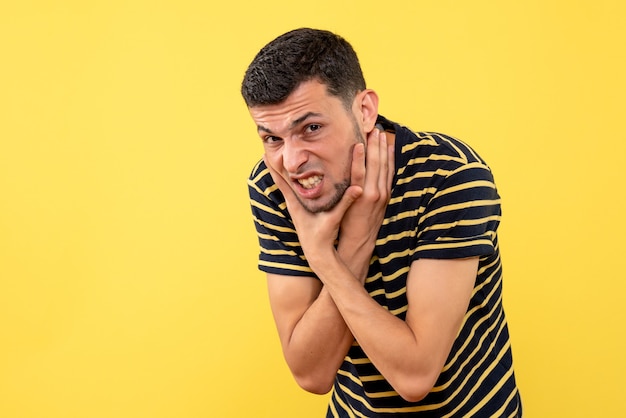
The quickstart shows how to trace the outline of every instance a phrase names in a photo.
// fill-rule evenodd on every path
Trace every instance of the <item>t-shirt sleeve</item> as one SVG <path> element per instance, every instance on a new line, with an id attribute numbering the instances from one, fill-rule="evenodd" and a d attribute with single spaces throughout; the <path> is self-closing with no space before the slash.
<path id="1" fill-rule="evenodd" d="M 430 200 L 418 223 L 417 247 L 412 259 L 426 258 L 449 259 L 491 255 L 497 242 L 496 233 L 501 217 L 500 199 L 491 172 L 487 166 L 480 162 L 473 162 L 462 165 L 447 175 Z"/>
<path id="2" fill-rule="evenodd" d="M 283 196 L 274 183 L 264 163 L 260 162 L 253 171 L 248 181 L 248 187 L 254 224 L 256 229 L 260 247 L 258 266 L 260 270 L 269 273 L 285 275 L 316 277 L 309 266 L 301 247 L 293 224 L 287 210 Z"/>

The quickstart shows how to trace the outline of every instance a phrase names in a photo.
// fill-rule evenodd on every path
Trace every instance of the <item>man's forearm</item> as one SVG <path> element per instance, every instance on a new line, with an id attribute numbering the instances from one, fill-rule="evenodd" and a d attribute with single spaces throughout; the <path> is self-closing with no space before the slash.
<path id="1" fill-rule="evenodd" d="M 336 373 L 340 366 L 354 339 L 328 292 L 326 288 L 322 288 L 317 298 L 309 307 L 295 326 L 288 340 L 283 342 L 283 349 L 286 360 L 298 384 L 307 391 L 320 394 L 328 392 L 332 387 Z"/>
<path id="2" fill-rule="evenodd" d="M 374 242 L 366 242 L 360 245 L 358 245 L 355 241 L 347 239 L 340 239 L 337 249 L 338 256 L 356 278 L 362 283 L 364 283 L 368 272 L 374 248 Z"/>
<path id="3" fill-rule="evenodd" d="M 329 293 L 327 288 L 323 286 L 318 296 L 300 319 L 294 329 L 284 350 L 285 356 L 293 374 L 300 386 L 309 391 L 316 393 L 325 393 L 331 388 L 335 375 L 354 340 L 352 335 Z M 367 273 L 373 249 L 373 244 L 369 246 L 362 245 L 358 247 L 345 241 L 338 246 L 339 253 L 343 255 L 344 263 L 354 276 L 358 278 L 363 282 Z"/>
<path id="4" fill-rule="evenodd" d="M 406 321 L 398 318 L 377 303 L 367 292 L 342 261 L 333 248 L 310 255 L 310 262 L 333 300 L 350 331 L 374 365 L 403 398 L 409 401 L 421 400 L 428 393 L 434 384 L 449 353 L 463 319 L 473 288 L 478 261 L 478 257 L 456 260 L 421 260 L 413 264 L 407 283 L 407 298 L 413 302 L 413 308 L 407 311 Z"/>
<path id="5" fill-rule="evenodd" d="M 412 362 L 407 360 L 413 358 L 417 351 L 417 342 L 414 335 L 406 323 L 388 312 L 371 298 L 352 274 L 339 258 L 328 255 L 323 261 L 315 264 L 316 271 L 349 329 L 373 363 L 397 391 L 401 392 L 401 387 L 395 385 L 403 379 L 405 372 L 409 372 L 413 369 Z"/>

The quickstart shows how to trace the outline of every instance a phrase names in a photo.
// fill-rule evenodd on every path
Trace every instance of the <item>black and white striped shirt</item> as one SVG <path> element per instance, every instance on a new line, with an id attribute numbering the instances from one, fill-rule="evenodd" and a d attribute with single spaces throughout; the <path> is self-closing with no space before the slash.
<path id="1" fill-rule="evenodd" d="M 379 123 L 396 133 L 395 146 L 396 170 L 391 197 L 377 240 L 365 285 L 371 297 L 393 314 L 404 319 L 407 310 L 406 281 L 412 261 L 421 258 L 445 259 L 479 257 L 479 268 L 472 297 L 460 331 L 444 367 L 432 391 L 420 402 L 412 403 L 404 401 L 381 375 L 355 341 L 338 372 L 328 410 L 328 417 L 367 417 L 392 416 L 431 417 L 506 417 L 521 416 L 521 403 L 514 376 L 509 335 L 502 304 L 502 269 L 496 231 L 501 219 L 500 201 L 490 168 L 468 145 L 447 135 L 428 132 L 413 132 L 380 116 Z M 260 244 L 259 268 L 268 273 L 296 276 L 315 276 L 307 263 L 282 197 L 263 162 L 259 162 L 254 168 L 248 182 L 253 216 Z"/>

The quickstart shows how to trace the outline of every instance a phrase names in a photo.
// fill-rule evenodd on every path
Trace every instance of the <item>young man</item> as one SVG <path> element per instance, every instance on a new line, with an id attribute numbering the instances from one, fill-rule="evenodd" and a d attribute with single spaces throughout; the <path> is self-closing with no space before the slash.
<path id="1" fill-rule="evenodd" d="M 501 266 L 496 232 L 500 218 L 500 201 L 489 167 L 469 146 L 444 134 L 414 132 L 379 115 L 377 94 L 366 86 L 356 54 L 344 39 L 327 31 L 300 29 L 283 34 L 262 49 L 247 69 L 241 90 L 264 146 L 264 158 L 254 168 L 249 180 L 251 204 L 260 244 L 259 268 L 267 274 L 270 301 L 285 358 L 298 384 L 313 394 L 332 391 L 327 417 L 421 416 L 426 417 L 521 417 L 521 404 L 513 372 L 510 342 L 501 299 Z"/>

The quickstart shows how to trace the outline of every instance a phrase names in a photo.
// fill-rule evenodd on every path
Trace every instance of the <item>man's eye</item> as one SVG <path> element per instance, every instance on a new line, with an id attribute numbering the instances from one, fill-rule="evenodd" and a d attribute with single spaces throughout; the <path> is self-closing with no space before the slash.
<path id="1" fill-rule="evenodd" d="M 321 127 L 321 125 L 317 124 L 309 124 L 311 125 L 307 125 L 306 130 L 308 132 L 314 132 L 320 129 Z"/>
<path id="2" fill-rule="evenodd" d="M 280 139 L 280 138 L 273 136 L 266 136 L 264 137 L 263 138 L 263 142 L 269 144 L 273 144 L 281 140 Z"/>

